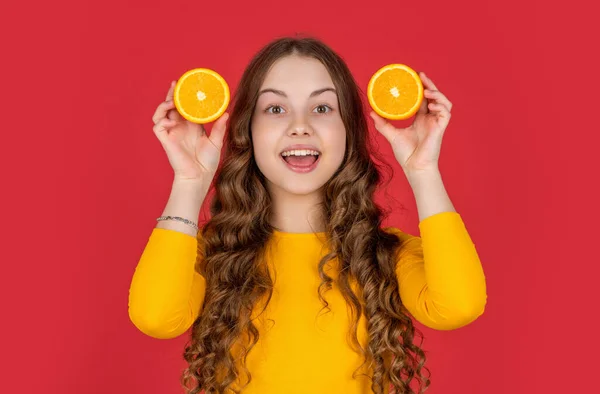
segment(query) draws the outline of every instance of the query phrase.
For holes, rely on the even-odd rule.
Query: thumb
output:
[[[223,141],[226,129],[227,122],[229,115],[226,111],[220,118],[215,121],[211,130],[210,137],[211,141],[220,149],[223,145]]]
[[[423,96],[422,101],[417,112],[419,113],[417,114],[426,114],[429,112],[428,105],[429,102],[427,98]]]
[[[393,137],[393,126],[383,118],[379,115],[373,111],[371,111],[370,116],[373,119],[375,127],[391,144]]]

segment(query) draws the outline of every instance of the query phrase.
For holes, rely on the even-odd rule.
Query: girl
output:
[[[429,384],[424,352],[417,343],[412,317],[430,328],[446,330],[462,327],[482,315],[486,301],[485,279],[478,255],[461,218],[448,198],[437,166],[441,143],[453,106],[426,75],[420,74],[426,89],[423,104],[410,127],[400,130],[371,112],[376,128],[389,141],[416,197],[421,237],[412,236],[395,228],[381,228],[383,212],[372,199],[381,175],[371,157],[367,124],[359,89],[344,61],[322,42],[314,39],[285,38],[273,41],[255,55],[241,78],[227,127],[228,113],[216,121],[209,136],[201,126],[184,121],[173,108],[173,83],[164,102],[159,105],[154,116],[154,132],[164,148],[174,172],[174,182],[166,208],[152,232],[132,279],[129,298],[129,317],[139,330],[155,338],[175,338],[191,328],[191,338],[183,353],[188,365],[181,378],[187,393],[277,393],[346,394],[422,392]],[[213,179],[215,190],[210,219],[198,230],[195,220]],[[225,149],[222,167],[218,167],[222,145]]]

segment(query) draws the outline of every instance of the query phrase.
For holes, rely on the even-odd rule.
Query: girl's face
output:
[[[344,157],[346,141],[346,132],[340,113],[337,95],[331,77],[322,63],[316,59],[291,55],[278,60],[268,73],[261,87],[251,123],[251,132],[256,163],[267,180],[270,192],[280,194],[284,192],[299,195],[310,194],[320,189],[331,177],[340,166]]]

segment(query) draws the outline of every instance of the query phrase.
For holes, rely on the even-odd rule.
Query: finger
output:
[[[432,114],[436,115],[440,117],[447,118],[449,119],[451,115],[449,110],[447,109],[445,105],[436,103],[429,103],[428,106]]]
[[[170,119],[179,121],[183,119],[179,112],[173,107],[167,111],[167,115],[165,116]],[[171,84],[170,88],[167,94],[166,101],[170,101],[173,102],[174,92],[174,90],[176,85],[176,81],[172,81]]]
[[[426,89],[434,90],[438,90],[438,89],[431,79],[423,72],[418,73],[423,84]]]
[[[417,112],[419,114],[427,114],[428,112],[428,102],[429,102],[426,96],[425,96],[422,101]]]
[[[176,81],[172,81],[165,100],[168,101],[173,99],[174,94],[174,90],[176,83]]]
[[[370,112],[370,117],[373,119],[375,127],[387,140],[391,143],[393,139],[393,126],[383,118],[379,115],[373,111]]]
[[[159,140],[161,143],[165,143],[168,136],[168,129],[174,126],[177,122],[174,120],[163,118],[158,123],[154,125],[153,130],[156,136]]]
[[[171,100],[162,103],[158,106],[152,118],[154,124],[158,123],[161,119],[166,118],[169,113],[169,111],[175,108],[174,102]],[[176,119],[170,118],[174,120]]]
[[[216,120],[212,127],[209,139],[220,151],[222,147],[227,124],[227,120],[229,119],[229,115],[226,111],[220,118]]]
[[[452,104],[444,94],[439,91],[434,91],[427,89],[424,92],[424,96],[429,99],[434,101],[435,102],[445,105],[448,109],[450,112],[452,108]]]

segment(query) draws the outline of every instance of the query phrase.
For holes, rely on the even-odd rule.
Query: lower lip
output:
[[[293,171],[299,173],[307,173],[313,171],[317,166],[320,160],[321,156],[322,155],[317,155],[317,159],[314,163],[309,166],[295,166],[290,164],[280,155],[281,160],[283,161],[285,165]]]

